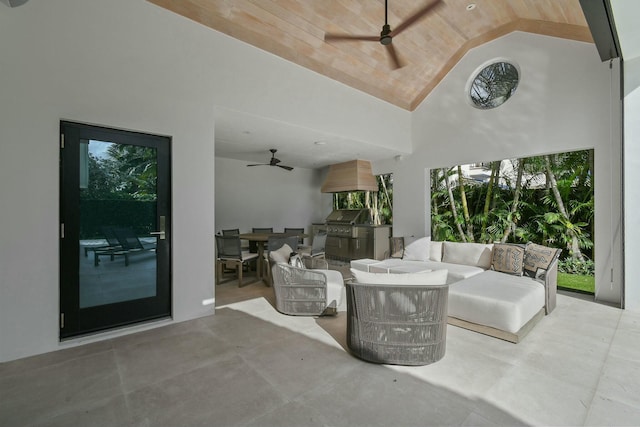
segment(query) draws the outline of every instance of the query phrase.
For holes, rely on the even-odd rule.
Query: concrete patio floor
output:
[[[558,308],[538,324],[520,344],[513,344],[449,325],[446,356],[440,361],[422,368],[370,364],[355,358],[346,351],[346,328],[344,311],[333,317],[295,317],[279,314],[273,307],[273,290],[258,282],[239,288],[234,280],[216,287],[216,315],[11,362],[0,364],[0,426],[408,426],[585,425],[619,426],[640,424],[640,313],[629,312],[566,295],[558,295]]]

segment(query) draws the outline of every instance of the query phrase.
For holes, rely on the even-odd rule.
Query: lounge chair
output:
[[[135,234],[131,228],[125,227],[118,228],[114,228],[113,231],[120,245],[119,247],[102,250],[94,250],[94,265],[99,266],[99,257],[102,255],[109,255],[113,262],[115,256],[124,256],[125,262],[125,266],[129,266],[129,256],[140,253],[148,252],[156,250],[156,243],[143,243]]]
[[[84,253],[85,257],[88,257],[88,251],[105,250],[111,250],[122,249],[120,243],[117,238],[114,231],[113,227],[109,226],[100,227],[102,233],[107,243],[105,244],[94,245],[84,246]]]

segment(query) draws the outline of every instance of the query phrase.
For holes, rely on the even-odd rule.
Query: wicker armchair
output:
[[[268,239],[268,250],[264,254],[264,262],[267,270],[265,275],[267,279],[267,285],[271,286],[273,282],[272,271],[272,263],[269,255],[272,251],[276,251],[283,247],[286,243],[291,249],[291,252],[295,252],[298,244],[298,237],[295,235],[291,236],[270,236]]]
[[[448,285],[415,285],[347,283],[347,344],[353,355],[362,359],[376,363],[407,365],[426,365],[440,360],[445,355],[447,317]]]
[[[312,270],[299,268],[283,263],[273,263],[272,269],[273,281],[273,287],[276,299],[276,309],[283,314],[294,315],[335,315],[342,299],[342,291],[344,284],[341,273],[333,270]]]

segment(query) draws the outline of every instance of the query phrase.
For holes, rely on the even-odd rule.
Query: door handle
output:
[[[164,216],[160,216],[160,231],[150,232],[150,235],[159,236],[160,241],[161,240],[165,240],[166,238],[166,217]]]

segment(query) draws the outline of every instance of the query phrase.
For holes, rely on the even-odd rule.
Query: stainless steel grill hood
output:
[[[355,160],[347,162],[331,165],[326,179],[321,189],[323,193],[349,192],[354,191],[378,191],[378,184],[376,178],[372,173],[371,165],[369,161],[361,160]]]

